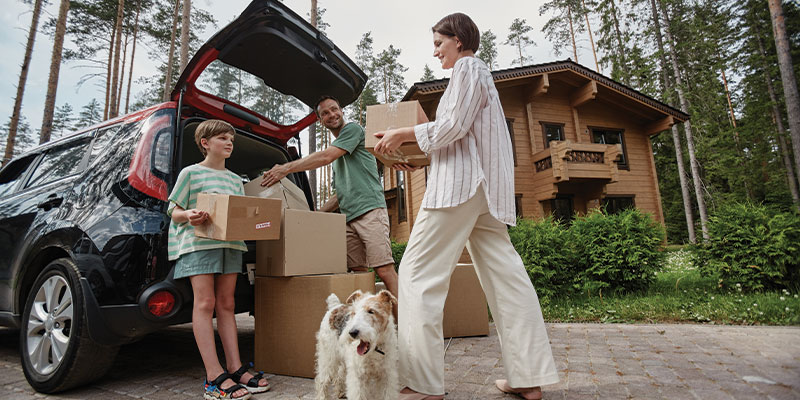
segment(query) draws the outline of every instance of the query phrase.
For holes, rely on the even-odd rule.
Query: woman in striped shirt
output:
[[[399,322],[398,326],[401,382],[406,386],[400,393],[400,400],[442,399],[444,392],[444,360],[442,336],[442,316],[450,278],[462,249],[466,245],[491,309],[502,346],[502,357],[508,378],[495,381],[499,389],[526,399],[541,399],[540,386],[559,382],[537,295],[520,258],[510,241],[506,225],[515,225],[513,153],[504,114],[491,73],[486,64],[474,56],[479,44],[479,29],[466,14],[457,13],[446,16],[433,27],[434,56],[440,59],[443,69],[453,68],[452,77],[438,105],[435,121],[414,126],[375,133],[381,139],[375,148],[378,152],[391,153],[403,143],[416,141],[432,161],[422,208],[418,215],[399,269]],[[397,169],[410,170],[410,166],[402,165]]]

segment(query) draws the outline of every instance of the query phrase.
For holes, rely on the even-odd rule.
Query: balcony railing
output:
[[[618,175],[617,161],[621,154],[621,145],[611,145],[588,143],[574,143],[570,141],[552,141],[549,148],[534,154],[533,163],[537,173],[551,173],[555,183],[567,181],[571,179],[598,179],[616,182]]]

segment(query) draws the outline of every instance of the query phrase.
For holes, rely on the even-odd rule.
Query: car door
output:
[[[194,107],[209,115],[226,120],[238,128],[284,143],[316,120],[316,114],[311,110],[322,95],[337,97],[342,106],[352,103],[362,91],[367,79],[363,71],[324,35],[278,0],[254,0],[237,18],[216,34],[197,51],[181,75],[172,94],[172,99]],[[201,89],[197,83],[198,77],[215,61],[222,62],[226,67],[241,70],[260,79],[268,87],[286,95],[291,96],[310,107],[305,117],[289,125],[283,125],[230,100],[218,97]]]
[[[32,231],[39,230],[58,213],[65,197],[71,189],[73,177],[83,168],[89,138],[83,138],[50,147],[27,166],[24,176],[18,176],[20,181],[14,184],[14,192],[0,198],[0,271],[0,287],[5,288],[0,295],[0,311],[15,311],[11,288],[18,282],[19,274],[22,269],[20,258],[35,237]],[[12,169],[9,173],[9,182],[12,175]],[[7,169],[3,169],[4,177]]]

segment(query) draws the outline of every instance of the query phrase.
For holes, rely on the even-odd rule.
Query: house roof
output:
[[[690,118],[689,114],[685,113],[625,85],[587,68],[569,59],[565,60],[494,71],[492,73],[495,82],[525,78],[543,74],[565,71],[570,71],[601,84],[675,118],[683,123]],[[411,100],[416,94],[423,95],[445,90],[449,82],[449,78],[413,83],[401,101]]]

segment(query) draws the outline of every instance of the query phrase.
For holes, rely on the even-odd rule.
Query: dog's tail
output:
[[[332,293],[326,298],[327,307],[329,310],[341,304],[341,302],[337,295],[333,293]]]

